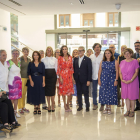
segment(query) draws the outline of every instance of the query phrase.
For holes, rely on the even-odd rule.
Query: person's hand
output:
[[[63,80],[61,76],[60,77],[60,83],[63,84]]]
[[[59,82],[59,78],[57,78],[56,84],[60,83]]]
[[[126,83],[126,81],[124,80],[121,81],[124,83]]]
[[[73,79],[72,78],[73,84],[76,84],[75,80]]]
[[[0,98],[2,96],[2,92],[0,92]]]
[[[126,81],[126,84],[128,84],[132,82],[133,81],[130,80]]]
[[[114,83],[114,86],[117,86],[118,84],[118,82],[116,80]]]
[[[98,80],[98,85],[101,86],[101,82],[102,81]]]
[[[140,62],[140,58],[138,58],[137,61]]]
[[[45,87],[45,82],[43,82],[42,86]]]
[[[32,81],[30,81],[30,84],[33,88],[34,86],[34,82]]]
[[[90,86],[90,81],[87,81],[87,86]]]

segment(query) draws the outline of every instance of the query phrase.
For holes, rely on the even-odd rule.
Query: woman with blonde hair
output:
[[[60,108],[61,104],[60,101],[59,88],[59,80],[57,79],[56,87],[57,91],[58,99],[58,105]],[[60,55],[60,50],[61,49],[57,48],[54,53],[54,56],[57,60]]]
[[[93,54],[93,50],[92,49],[88,49],[86,54],[88,58],[89,57],[91,57],[89,56]]]
[[[75,94],[71,95],[70,106],[71,108],[72,106],[72,98],[73,96],[77,96],[77,91],[76,84],[73,84],[74,88],[74,93]],[[76,49],[74,49],[72,53],[72,57],[74,62],[74,58],[77,57],[78,57],[78,50]],[[78,98],[76,102],[77,102],[78,105]]]
[[[118,81],[118,107],[120,107],[120,99],[122,100],[122,104],[121,105],[123,110],[124,106],[124,101],[125,100],[121,99],[121,94],[120,90],[121,86],[121,81],[119,76]],[[124,52],[127,47],[126,45],[122,45],[121,48],[121,54],[118,58],[118,62],[120,66],[121,61],[125,59],[124,54]]]
[[[57,60],[54,56],[53,58],[53,51],[52,47],[48,46],[46,50],[46,54],[45,52],[46,57],[41,60],[44,63],[45,67],[45,85],[46,83],[45,88],[45,95],[47,96],[48,106],[48,112],[52,112],[50,111],[54,112],[55,111],[54,106],[55,103],[54,102],[55,92],[56,88],[57,74],[56,76],[57,68]],[[51,101],[51,106],[50,103],[50,99]]]

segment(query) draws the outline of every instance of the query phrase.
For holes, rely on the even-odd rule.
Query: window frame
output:
[[[115,27],[115,14],[118,14],[118,25],[119,23],[119,12],[108,12],[107,14],[108,16],[107,21],[108,25],[107,23],[108,27],[109,27],[109,14],[113,14],[113,27]]]
[[[71,14],[59,14],[59,27],[70,27],[71,25]],[[64,16],[64,26],[61,26],[60,20],[60,16]],[[66,16],[69,16],[69,26],[66,26]]]

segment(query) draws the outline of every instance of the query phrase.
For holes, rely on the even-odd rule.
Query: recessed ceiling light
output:
[[[70,4],[73,5],[72,1]]]

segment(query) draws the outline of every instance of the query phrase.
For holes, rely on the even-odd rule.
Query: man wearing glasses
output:
[[[92,66],[91,59],[87,57],[84,55],[85,51],[85,48],[82,46],[78,48],[78,53],[79,57],[74,59],[73,65],[74,69],[74,78],[76,82],[77,90],[77,95],[78,99],[79,107],[77,110],[77,111],[81,111],[83,109],[82,106],[82,94],[84,94],[85,101],[86,105],[86,112],[90,111],[89,110],[89,89],[90,83],[92,80]]]
[[[136,51],[136,53],[135,52],[133,56],[136,59],[140,58],[139,50],[140,50],[140,42],[135,42],[134,45],[135,46],[135,51]],[[136,100],[136,107],[134,111],[140,110],[140,104],[138,100]],[[140,71],[139,71],[139,79],[140,79]],[[139,88],[140,88],[140,83],[139,83]],[[139,65],[140,65],[140,61],[139,61]],[[140,81],[139,82],[140,82]]]
[[[109,49],[111,49],[113,53],[116,60],[119,58],[117,57],[121,54],[115,52],[115,48],[116,49],[114,44],[111,44],[109,47]]]
[[[111,49],[113,53],[116,60],[118,60],[118,58],[120,54],[115,52],[115,48],[116,49],[114,44],[111,44],[109,47],[109,49]],[[120,103],[121,95],[119,86],[117,84],[117,88],[118,102],[118,107],[121,107]]]

